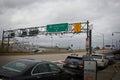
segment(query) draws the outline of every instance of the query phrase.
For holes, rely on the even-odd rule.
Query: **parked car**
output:
[[[72,74],[67,71],[64,70],[59,67],[55,64],[47,61],[38,60],[30,59],[20,59],[13,61],[7,64],[0,67],[0,80],[74,80]]]
[[[115,60],[120,60],[120,54],[115,54],[114,57]]]
[[[112,55],[107,56],[106,57],[108,60],[108,64],[110,65],[115,63],[114,56]]]
[[[102,54],[98,53],[94,53],[96,54],[92,54],[90,55],[91,59],[96,61],[97,63],[97,67],[99,67],[104,68],[108,66],[108,60],[105,55],[101,53]]]
[[[63,67],[65,69],[69,71],[73,72],[77,79],[75,80],[80,80],[80,78],[83,79],[83,75],[84,71],[83,70],[84,66],[83,55],[73,54],[68,56],[67,56],[64,62]]]

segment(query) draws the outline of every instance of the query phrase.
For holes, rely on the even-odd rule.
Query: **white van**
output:
[[[97,67],[101,67],[104,68],[108,66],[108,60],[104,54],[103,54],[95,53],[97,54],[92,54],[90,55],[93,60],[97,61]]]

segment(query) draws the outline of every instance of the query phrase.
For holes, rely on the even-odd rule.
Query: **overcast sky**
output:
[[[41,26],[49,24],[60,23],[65,23],[84,22],[88,20],[89,20],[90,24],[93,24],[93,39],[97,37],[94,36],[98,35],[103,34],[105,35],[105,40],[107,40],[111,41],[111,39],[114,38],[118,40],[120,40],[120,34],[115,34],[114,37],[112,37],[112,33],[115,32],[120,32],[120,0],[0,0],[0,37],[1,35],[3,30],[14,29],[27,27],[36,26]],[[96,44],[95,40],[92,41]],[[100,40],[98,39],[97,39],[98,41]],[[1,36],[0,38],[1,40]]]

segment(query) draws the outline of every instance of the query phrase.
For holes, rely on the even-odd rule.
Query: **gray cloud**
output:
[[[4,30],[11,29],[27,27],[34,26],[50,24],[54,23],[71,22],[76,22],[85,21],[89,20],[94,26],[93,27],[93,31],[94,33],[98,32],[103,33],[107,36],[110,36],[111,38],[111,33],[114,32],[119,32],[120,29],[119,24],[120,26],[119,20],[120,22],[120,9],[119,11],[120,5],[120,1],[118,0],[46,0],[48,1],[44,0],[0,0],[0,27],[1,31],[4,29]],[[2,32],[0,32],[1,34]]]
[[[3,9],[8,8],[18,8],[26,6],[31,4],[39,0],[0,0],[1,7],[5,8]]]

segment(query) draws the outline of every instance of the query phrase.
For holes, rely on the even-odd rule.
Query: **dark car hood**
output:
[[[11,71],[1,68],[0,69],[0,76],[8,77],[9,78],[17,76],[17,75],[21,73]]]

